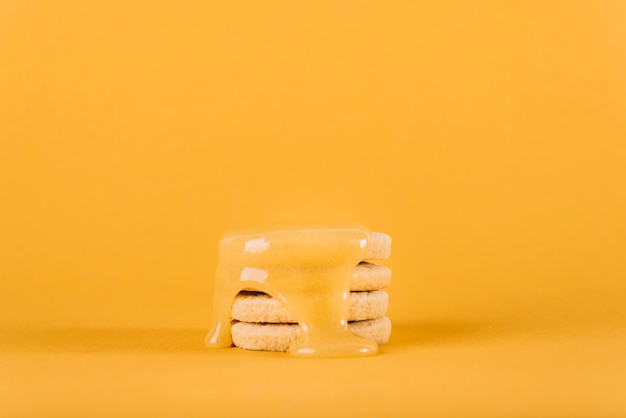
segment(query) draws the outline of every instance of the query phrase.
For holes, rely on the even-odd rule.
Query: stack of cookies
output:
[[[391,238],[385,234],[373,232],[367,247],[364,260],[354,267],[350,284],[348,327],[353,334],[375,341],[378,345],[388,343],[391,330],[391,322],[386,315],[388,307],[388,294],[382,289],[389,285],[391,278],[391,270],[387,267],[371,263],[371,260],[387,259],[391,251]],[[242,291],[236,297],[232,306],[231,315],[234,322],[231,329],[234,346],[250,350],[277,351],[287,352],[300,333],[300,328],[296,319],[279,301],[262,292]]]

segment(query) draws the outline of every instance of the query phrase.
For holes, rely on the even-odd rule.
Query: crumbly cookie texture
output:
[[[389,259],[391,252],[391,244],[392,240],[390,236],[386,234],[378,232],[371,232],[370,236],[370,240],[367,247],[364,259],[367,260],[374,260]]]
[[[295,317],[277,300],[264,293],[256,292],[242,292],[236,296],[232,306],[231,314],[233,319],[240,321],[256,323],[298,323]],[[374,291],[354,292],[350,292],[349,300],[350,304],[348,319],[350,321],[356,321],[379,318],[386,314],[388,306],[388,295],[385,291],[379,290]]]
[[[240,348],[251,350],[286,352],[299,335],[300,329],[297,324],[259,324],[243,322],[238,322],[232,326],[232,336],[234,345]],[[389,339],[391,331],[391,321],[386,316],[374,319],[361,321],[348,322],[348,326],[350,331],[357,335],[374,341],[380,345],[387,343]]]
[[[388,286],[391,280],[392,272],[388,267],[367,262],[361,262],[354,268],[351,280],[350,290],[355,291],[366,291],[382,289]]]

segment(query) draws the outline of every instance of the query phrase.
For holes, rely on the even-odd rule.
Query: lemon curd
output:
[[[229,232],[222,237],[219,248],[219,261],[216,273],[213,313],[206,343],[209,347],[228,347],[232,346],[231,329],[231,308],[234,297],[242,290],[251,290],[265,292],[282,303],[298,321],[300,328],[299,338],[290,346],[289,354],[298,356],[336,357],[371,355],[377,353],[378,347],[374,341],[359,337],[350,332],[348,328],[349,295],[351,275],[355,265],[363,260],[370,240],[370,231],[359,224],[336,224],[332,225],[292,225],[265,227]]]

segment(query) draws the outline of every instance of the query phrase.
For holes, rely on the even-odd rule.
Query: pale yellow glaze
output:
[[[332,357],[369,355],[377,353],[378,348],[375,342],[354,335],[348,330],[347,321],[349,306],[348,299],[351,275],[355,265],[363,260],[370,237],[369,230],[357,224],[319,225],[293,225],[268,227],[231,232],[223,236],[220,242],[219,261],[215,279],[215,294],[210,330],[205,343],[211,347],[230,347],[232,343],[230,328],[231,324],[231,307],[234,298],[240,290],[253,290],[265,292],[283,303],[299,322],[301,329],[300,338],[290,347],[290,354],[300,356]]]

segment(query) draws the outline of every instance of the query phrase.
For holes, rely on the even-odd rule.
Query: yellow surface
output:
[[[341,410],[344,416],[604,416],[626,416],[626,3],[619,1],[402,1],[372,2],[343,0],[300,2],[3,0],[0,9],[0,417],[91,416],[320,416]],[[219,236],[226,230],[266,222],[329,220],[354,220],[394,237],[389,315],[395,326],[391,341],[377,357],[343,360],[301,360],[275,354],[206,350],[202,344],[207,328]]]

